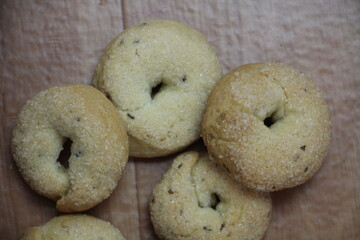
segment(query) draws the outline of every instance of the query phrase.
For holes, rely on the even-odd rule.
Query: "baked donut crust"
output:
[[[77,214],[75,215],[64,215],[53,218],[45,224],[41,226],[37,227],[33,227],[26,230],[21,237],[20,240],[46,240],[50,239],[63,240],[97,240],[101,239],[114,240],[125,240],[120,231],[116,228],[110,223],[105,221],[88,215],[82,214]]]
[[[242,239],[250,240],[262,239],[268,225],[271,213],[271,199],[269,194],[253,191],[240,186],[231,178],[221,166],[217,166],[213,161],[210,161],[206,153],[187,152],[178,156],[174,161],[171,167],[154,190],[150,206],[151,219],[156,233],[160,239],[174,240],[179,239],[184,240],[189,239],[220,240],[224,239],[231,240],[235,240]]]
[[[167,155],[177,151],[187,146],[199,138],[201,121],[208,97],[217,80],[222,76],[221,68],[215,53],[204,37],[197,31],[175,21],[163,20],[154,20],[137,25],[125,30],[108,45],[96,69],[93,82],[94,86],[104,92],[113,103],[126,124],[128,129],[130,152],[130,156],[137,157],[154,157]]]
[[[82,84],[73,84],[51,88],[41,92],[32,99],[26,103],[19,115],[18,121],[13,133],[12,145],[13,157],[24,179],[36,192],[57,202],[56,206],[58,210],[63,212],[84,211],[94,206],[109,196],[116,186],[119,180],[128,158],[128,141],[125,127],[111,102],[99,91],[93,87]],[[70,139],[72,143],[68,169],[57,161],[66,139]]]
[[[259,63],[245,65],[233,70],[222,78],[215,87],[209,99],[207,108],[202,123],[202,136],[210,154],[213,159],[224,166],[236,180],[251,188],[263,191],[273,191],[296,186],[310,179],[320,167],[327,153],[330,140],[331,127],[327,105],[319,92],[311,81],[302,73],[288,66],[278,63]]]

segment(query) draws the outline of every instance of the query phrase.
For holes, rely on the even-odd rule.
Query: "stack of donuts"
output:
[[[93,85],[73,84],[50,88],[40,93],[26,103],[19,115],[17,124],[13,132],[12,147],[14,159],[24,180],[38,193],[55,201],[57,210],[64,213],[82,212],[93,207],[108,197],[116,187],[129,157],[155,158],[182,151],[174,160],[170,168],[155,188],[150,203],[151,220],[155,231],[159,238],[168,240],[205,239],[262,239],[271,217],[271,192],[294,187],[310,179],[320,167],[327,153],[330,140],[331,125],[326,103],[312,82],[302,73],[281,63],[259,63],[240,66],[223,76],[217,56],[202,34],[180,23],[167,20],[153,20],[128,28],[108,44],[94,74]],[[23,235],[21,239],[124,239],[119,231],[108,222],[82,214],[66,214],[54,218],[42,226],[30,228]],[[201,136],[208,152],[184,151]],[[65,165],[58,160],[65,142],[71,142],[70,156]]]

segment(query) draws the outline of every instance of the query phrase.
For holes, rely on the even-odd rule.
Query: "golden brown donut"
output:
[[[130,156],[137,157],[150,157],[163,156],[177,151],[187,146],[199,138],[201,121],[208,97],[212,88],[221,76],[221,68],[215,53],[203,35],[197,31],[177,22],[168,20],[154,20],[131,27],[120,34],[108,45],[94,75],[94,85],[107,95],[116,107],[119,113],[127,125],[129,138]]]
[[[268,224],[271,212],[271,201],[269,193],[262,193],[253,191],[240,186],[228,175],[225,170],[208,159],[207,153],[187,152],[178,156],[162,180],[156,187],[153,192],[152,200],[150,204],[151,219],[156,233],[160,239],[169,240],[193,240],[197,239],[210,240],[256,240],[261,239],[265,232]]]
[[[50,221],[43,225],[38,227],[34,227],[27,229],[20,239],[23,240],[98,240],[102,239],[111,240],[125,240],[120,231],[108,222],[102,220],[94,217],[82,214],[78,214],[76,215],[64,215],[52,218]]]
[[[128,141],[125,127],[111,102],[99,91],[93,87],[82,84],[73,84],[48,89],[39,93],[31,100],[26,103],[19,115],[17,124],[13,132],[12,147],[14,159],[23,177],[30,187],[40,194],[56,201],[58,210],[63,212],[82,211],[89,209],[108,197],[115,188],[119,180],[128,158]],[[66,139],[70,139],[72,143],[68,169],[57,161]]]
[[[225,75],[217,84],[209,98],[208,106],[202,122],[202,135],[207,146],[209,153],[214,160],[223,165],[235,179],[251,188],[264,191],[273,191],[296,186],[311,178],[320,167],[327,153],[330,140],[331,127],[327,105],[319,92],[311,81],[302,73],[288,66],[278,63],[260,63],[244,65]]]

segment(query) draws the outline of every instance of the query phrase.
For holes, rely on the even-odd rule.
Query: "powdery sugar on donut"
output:
[[[250,190],[237,185],[226,172],[223,168],[210,161],[206,153],[187,152],[178,156],[174,161],[171,167],[154,190],[150,206],[151,219],[156,233],[160,239],[169,240],[185,240],[190,239],[217,240],[236,240],[240,239],[257,240],[262,238],[268,225],[271,213],[271,201],[269,193],[262,193]]]
[[[55,217],[42,226],[29,228],[22,236],[19,240],[43,240],[54,239],[61,240],[59,239],[90,240],[97,240],[101,239],[112,240],[125,240],[120,231],[111,224],[110,223],[94,217],[82,214],[78,214],[76,215],[66,215]]]
[[[40,93],[27,103],[20,113],[17,124],[13,132],[12,147],[14,159],[25,181],[37,192],[57,202],[57,209],[64,212],[83,211],[89,209],[108,197],[115,188],[119,180],[128,158],[128,141],[125,127],[111,102],[99,91],[93,87],[82,84],[73,84],[48,89]],[[70,156],[68,160],[68,167],[64,166],[57,161],[66,139],[72,142]]]
[[[113,102],[126,124],[128,129],[130,150],[130,156],[141,157],[153,157],[167,155],[177,151],[187,146],[199,138],[200,130],[200,124],[209,94],[216,82],[221,76],[221,69],[216,54],[202,35],[197,31],[177,22],[166,20],[155,20],[140,24],[125,30],[108,45],[94,75],[94,85],[107,95],[109,99]]]
[[[330,140],[331,126],[327,106],[323,98],[310,80],[301,73],[286,65],[275,63],[258,63],[245,65],[233,70],[222,78],[215,87],[209,99],[208,106],[202,124],[202,135],[210,155],[214,160],[223,165],[238,182],[261,191],[273,191],[296,186],[311,178],[320,167],[327,153]]]

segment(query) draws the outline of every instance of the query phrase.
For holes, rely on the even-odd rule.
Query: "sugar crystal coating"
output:
[[[38,193],[57,202],[57,209],[64,212],[81,211],[91,208],[109,196],[116,186],[119,180],[128,158],[128,141],[125,127],[111,102],[99,91],[93,87],[82,84],[73,84],[50,88],[38,94],[25,105],[19,115],[17,124],[13,132],[12,149],[14,158],[25,181]],[[68,160],[69,165],[67,168],[57,161],[66,139],[71,139],[71,154]]]
[[[216,82],[221,76],[221,68],[215,53],[206,40],[199,32],[175,21],[163,20],[154,20],[128,28],[114,39],[107,47],[94,75],[94,85],[107,95],[109,99],[113,102],[128,128],[130,151],[130,156],[141,157],[151,157],[167,155],[177,151],[187,146],[199,138],[200,130],[200,124],[209,94]]]
[[[320,167],[327,153],[330,140],[331,126],[327,105],[319,92],[311,81],[300,72],[288,66],[278,63],[259,63],[245,65],[233,70],[220,79],[209,98],[208,105],[202,123],[202,136],[212,159],[225,166],[237,181],[251,188],[263,191],[273,191],[296,186],[311,178]]]
[[[221,166],[217,166],[214,162],[210,161],[206,153],[187,152],[178,156],[174,161],[171,167],[165,175],[160,183],[154,189],[150,206],[151,219],[156,233],[160,239],[182,240],[191,239],[216,240],[226,239],[230,240],[245,239],[257,240],[262,238],[268,225],[271,213],[271,201],[269,193],[262,193],[250,190],[236,184]]]
[[[110,223],[94,217],[82,214],[78,214],[76,215],[64,215],[53,218],[45,224],[41,226],[37,227],[33,227],[26,230],[24,234],[22,235],[21,240],[45,240],[49,239],[64,240],[97,240],[101,239],[114,240],[125,240],[120,231],[116,228]]]

